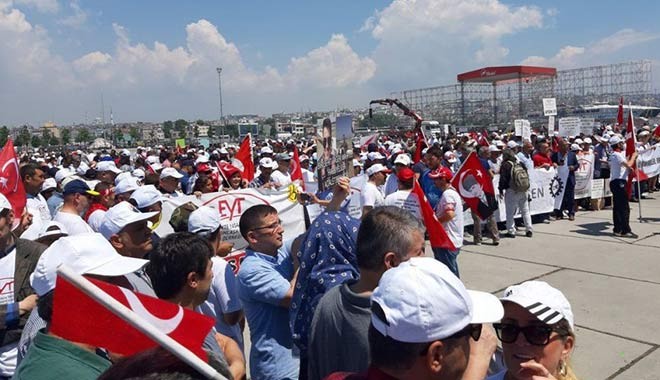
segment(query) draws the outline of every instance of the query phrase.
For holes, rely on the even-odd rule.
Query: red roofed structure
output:
[[[523,84],[534,78],[544,77],[554,80],[557,75],[557,68],[528,66],[502,66],[498,67],[487,67],[456,75],[460,84],[461,94],[461,110],[462,120],[465,120],[465,83],[491,83],[493,87],[492,97],[493,111],[493,123],[497,123],[497,88],[498,84],[505,84],[518,83],[518,118],[524,118]]]

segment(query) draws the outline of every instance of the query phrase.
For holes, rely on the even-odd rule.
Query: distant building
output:
[[[45,122],[41,128],[41,135],[45,132],[47,132],[58,139],[60,138],[60,132],[56,125],[52,122]]]

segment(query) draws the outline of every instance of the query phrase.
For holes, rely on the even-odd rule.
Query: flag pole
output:
[[[638,199],[637,198],[639,216],[638,220],[641,224],[642,220],[642,208],[641,203],[642,197],[640,179],[639,174],[639,170],[637,162],[637,158],[635,161],[635,177],[637,181]],[[635,149],[637,142],[635,130],[634,119],[632,111],[632,106],[629,101],[629,116],[631,120],[632,128],[631,132],[634,143]]]
[[[57,274],[61,276],[84,293],[108,309],[114,314],[122,318],[132,326],[152,339],[161,346],[165,348],[184,362],[189,365],[207,378],[217,380],[228,380],[212,367],[190,351],[184,346],[159,330],[153,325],[141,318],[127,307],[100,289],[92,283],[65,265],[60,265],[57,270]]]

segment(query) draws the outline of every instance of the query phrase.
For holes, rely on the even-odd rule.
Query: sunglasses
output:
[[[468,324],[465,328],[454,334],[441,340],[457,339],[466,336],[470,336],[473,340],[478,341],[481,335],[482,331],[482,324]],[[430,347],[433,342],[429,342],[425,347],[420,353],[420,356],[423,356],[427,354]]]
[[[550,337],[553,331],[558,332],[561,336],[566,335],[566,332],[550,326],[540,325],[530,325],[522,327],[513,324],[505,323],[495,323],[493,326],[499,339],[504,343],[512,343],[516,341],[521,331],[528,343],[538,346],[545,346],[550,341]]]

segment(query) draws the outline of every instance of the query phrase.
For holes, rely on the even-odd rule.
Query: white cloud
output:
[[[636,31],[632,29],[622,29],[609,36],[603,38],[585,47],[579,47],[568,45],[561,48],[555,55],[550,57],[532,56],[525,58],[521,64],[545,66],[552,66],[560,68],[570,68],[598,64],[619,62],[623,59],[612,54],[628,48],[659,39],[660,35]]]
[[[57,13],[59,10],[59,4],[57,0],[14,0],[15,5],[23,5],[31,8],[35,8],[38,11],[44,13]]]
[[[76,29],[80,28],[86,24],[88,16],[87,12],[81,8],[77,0],[70,3],[70,7],[73,13],[66,17],[57,21],[58,24],[70,27]]]
[[[292,59],[288,67],[287,77],[294,83],[302,82],[308,84],[317,83],[320,88],[345,87],[355,84],[361,84],[373,77],[376,69],[376,64],[371,58],[361,58],[352,49],[343,35],[338,34],[332,36],[329,42],[324,46],[313,50],[303,57]]]
[[[245,62],[238,47],[222,35],[212,23],[204,19],[187,25],[185,45],[171,47],[157,40],[149,44],[130,40],[130,31],[118,24],[113,24],[116,40],[114,48],[108,51],[92,51],[68,62],[53,52],[47,31],[28,22],[24,14],[11,6],[0,7],[0,81],[3,85],[0,102],[3,106],[2,122],[42,122],[53,117],[60,123],[79,121],[87,114],[91,117],[98,114],[101,92],[104,96],[106,106],[112,106],[117,120],[159,120],[182,117],[211,118],[217,115],[217,67],[222,67],[223,97],[226,113],[262,113],[303,108],[334,108],[337,97],[351,104],[356,97],[354,87],[371,79],[377,67],[372,59],[358,56],[343,35],[333,35],[326,44],[299,57],[292,58],[286,70],[281,72],[269,66],[259,70],[252,69]]]

